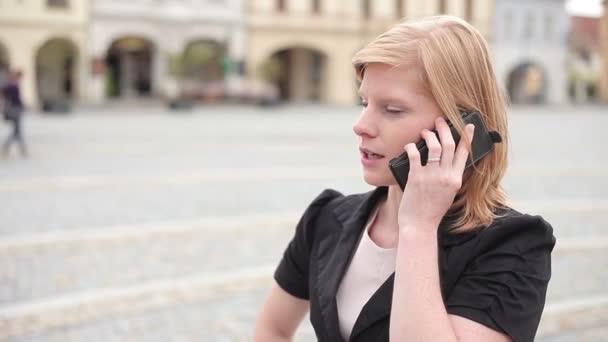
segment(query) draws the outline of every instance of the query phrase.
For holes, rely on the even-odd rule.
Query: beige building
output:
[[[244,9],[240,0],[189,2],[174,0],[140,0],[136,3],[119,0],[29,0],[25,1],[0,1],[0,83],[5,66],[23,71],[22,89],[25,102],[29,106],[78,101],[100,103],[112,98],[147,96],[174,96],[180,90],[199,89],[201,82],[238,79],[242,64],[249,79],[270,81],[277,85],[282,98],[294,101],[318,101],[340,104],[351,104],[356,101],[356,82],[350,62],[352,55],[377,35],[404,18],[446,13],[460,16],[470,21],[490,38],[490,18],[492,11],[490,0],[432,0],[422,1],[400,0],[249,0]],[[221,53],[210,54],[210,49]],[[225,70],[234,70],[226,76]]]
[[[602,75],[600,79],[599,89],[601,98],[604,102],[608,102],[608,1],[604,0],[603,4],[604,8],[600,26],[600,51],[602,58]]]
[[[567,87],[567,77],[568,49],[567,40],[569,29],[569,19],[565,9],[563,0],[494,0],[492,46],[494,62],[498,79],[507,92],[511,103],[541,103],[560,104],[568,102]]]
[[[88,46],[91,56],[93,68],[88,89],[90,101],[100,103],[116,99],[160,97],[172,98],[188,91],[190,96],[198,96],[211,86],[238,79],[236,68],[244,59],[246,41],[242,0],[205,1],[161,0],[141,0],[135,1],[113,0],[97,0],[92,2],[89,25],[90,35]]]
[[[350,61],[354,53],[368,42],[404,17],[417,17],[444,13],[460,16],[473,24],[490,39],[491,0],[433,0],[419,1],[397,0],[364,0],[360,1],[344,0],[313,0],[309,1],[283,0],[249,0],[247,69],[250,78],[264,79],[276,82],[282,98],[295,101],[320,101],[338,104],[351,104],[356,101],[356,80]]]
[[[82,94],[83,86],[86,82],[87,58],[86,39],[88,12],[88,0],[30,0],[26,1],[0,1],[0,64],[4,70],[8,67],[22,71],[22,90],[24,101],[29,107],[52,102],[60,102],[68,99],[77,100]]]

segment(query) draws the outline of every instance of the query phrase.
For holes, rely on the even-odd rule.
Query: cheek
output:
[[[404,146],[410,143],[416,143],[420,138],[419,131],[411,128],[403,128],[392,131],[386,138],[391,152],[396,155],[401,154],[404,150]]]

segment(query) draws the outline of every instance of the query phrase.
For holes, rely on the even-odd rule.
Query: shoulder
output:
[[[325,189],[312,200],[304,212],[300,221],[305,224],[309,225],[312,223],[316,222],[319,218],[321,216],[331,212],[335,207],[340,205],[344,201],[345,197],[342,193],[333,189]]]
[[[332,189],[324,189],[321,193],[317,195],[309,205],[308,208],[323,208],[331,202],[335,202],[345,198],[345,196],[340,192],[336,190]]]
[[[541,216],[522,213],[512,208],[502,208],[497,213],[499,216],[489,225],[481,230],[479,237],[481,246],[490,247],[507,246],[520,249],[525,249],[541,245],[548,247],[551,251],[556,241],[553,231],[553,226]]]
[[[345,224],[352,221],[356,221],[367,213],[369,208],[386,190],[379,188],[378,189],[365,193],[346,195],[332,189],[325,189],[310,203],[302,216],[298,225],[308,232],[309,239],[313,238],[318,230],[322,227],[323,235],[331,235],[340,231]]]
[[[556,241],[550,224],[540,216],[521,213],[511,208],[503,208],[498,212],[499,216],[488,226],[479,228],[476,232],[471,232],[474,236],[461,246],[471,253],[461,250],[452,258],[448,268],[458,273],[445,275],[444,285],[450,288],[446,290],[446,306],[449,313],[467,318],[509,335],[515,341],[533,341],[543,310],[549,281],[551,277],[551,253]]]
[[[325,189],[310,202],[300,218],[296,228],[296,236],[305,236],[305,240],[307,240],[309,244],[311,244],[316,234],[317,227],[320,221],[326,221],[329,214],[332,215],[333,209],[342,202],[345,197],[342,193],[332,189]]]
[[[475,242],[469,266],[471,270],[493,270],[489,273],[497,272],[527,274],[538,279],[544,279],[545,283],[539,283],[538,287],[546,286],[551,274],[551,255],[556,242],[552,226],[542,216],[536,215],[524,214],[511,208],[505,208],[498,218],[491,224],[480,231]]]
[[[310,203],[306,211],[307,212],[313,212],[317,214],[328,212],[333,212],[337,217],[346,216],[350,216],[362,206],[367,201],[377,193],[382,191],[376,190],[364,193],[345,195],[338,191],[333,189],[325,189]]]

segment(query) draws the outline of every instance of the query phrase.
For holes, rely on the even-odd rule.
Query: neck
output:
[[[399,230],[398,221],[398,215],[400,202],[403,195],[403,191],[399,187],[398,185],[391,185],[388,189],[388,194],[386,198],[379,204],[379,208],[376,220],[376,222],[381,223],[379,226],[385,229],[389,229],[397,235]]]

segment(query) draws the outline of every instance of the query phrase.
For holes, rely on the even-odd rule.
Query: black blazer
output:
[[[515,341],[533,341],[544,305],[547,287],[551,273],[551,252],[555,243],[552,227],[539,216],[526,215],[509,208],[501,209],[500,217],[487,227],[457,234],[446,231],[450,218],[444,218],[438,231],[440,281],[442,294],[448,313],[465,317],[507,334]],[[297,225],[295,235],[287,247],[274,275],[275,280],[286,291],[294,296],[310,301],[310,319],[319,341],[328,342],[344,341],[340,335],[336,299],[336,294],[371,210],[388,191],[385,186],[365,194],[345,196],[334,190],[325,190],[310,204]],[[389,341],[389,326],[394,277],[394,272],[373,295],[363,308],[353,328],[349,341],[361,342],[380,341]]]

